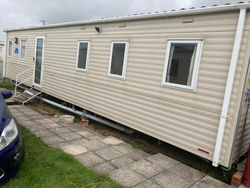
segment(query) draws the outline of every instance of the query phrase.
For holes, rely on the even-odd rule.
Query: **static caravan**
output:
[[[248,150],[250,139],[250,123],[247,119],[248,115],[248,96],[247,89],[248,69],[250,53],[250,3],[237,3],[206,7],[134,15],[104,19],[13,29],[6,29],[6,57],[4,67],[5,77],[34,87],[44,93],[60,99],[81,108],[149,135],[212,161],[213,166],[221,165],[227,168]]]

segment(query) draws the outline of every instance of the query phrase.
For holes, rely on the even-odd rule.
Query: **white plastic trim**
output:
[[[235,38],[234,43],[231,59],[228,75],[225,91],[220,120],[218,130],[216,142],[213,159],[212,165],[216,167],[219,165],[220,161],[220,156],[223,139],[225,128],[226,122],[227,120],[229,107],[231,96],[233,84],[236,70],[241,43],[244,27],[246,15],[246,9],[244,8],[240,10],[238,22]]]

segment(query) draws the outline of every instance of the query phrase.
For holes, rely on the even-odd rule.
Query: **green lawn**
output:
[[[14,178],[10,179],[7,183],[0,187],[7,188],[24,188],[28,187],[37,188],[47,188],[51,187],[56,188],[69,188],[89,187],[94,188],[101,187],[105,188],[112,187],[119,188],[121,186],[114,182],[107,176],[95,173],[83,166],[75,159],[71,155],[67,154],[62,151],[58,149],[51,148],[25,128],[21,126],[22,135],[26,148],[26,158],[20,169]]]
[[[9,90],[13,90],[14,88],[14,86],[9,83],[0,83],[0,88],[4,88]]]

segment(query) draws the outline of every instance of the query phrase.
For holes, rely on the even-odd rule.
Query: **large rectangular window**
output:
[[[12,56],[13,54],[13,41],[9,41],[8,46],[8,56]]]
[[[21,40],[21,49],[20,56],[21,54],[21,59],[26,59],[26,42],[27,44],[26,40]]]
[[[198,74],[198,70],[200,62],[201,51],[201,47],[202,41],[200,40],[169,40],[168,43],[167,47],[166,58],[163,75],[162,84],[164,86],[169,86],[187,89],[195,90]]]
[[[111,49],[110,59],[109,68],[109,76],[114,77],[125,79],[126,70],[127,56],[128,42],[112,42]]]
[[[83,71],[87,71],[88,66],[89,50],[90,42],[88,41],[79,41],[78,44],[78,49],[77,62],[76,69],[79,70]]]

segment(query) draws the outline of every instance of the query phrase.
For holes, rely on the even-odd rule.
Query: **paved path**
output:
[[[225,188],[229,186],[194,169],[183,164],[162,154],[150,155],[138,149],[134,148],[128,144],[112,136],[106,137],[100,135],[85,127],[83,127],[78,124],[66,124],[58,118],[45,116],[27,107],[23,107],[16,105],[8,107],[19,122],[50,146],[59,148],[68,153],[73,155],[77,159],[84,165],[93,170],[99,173],[109,174],[112,179],[127,187],[144,188],[181,188],[185,187],[198,188],[212,188],[216,187]]]

